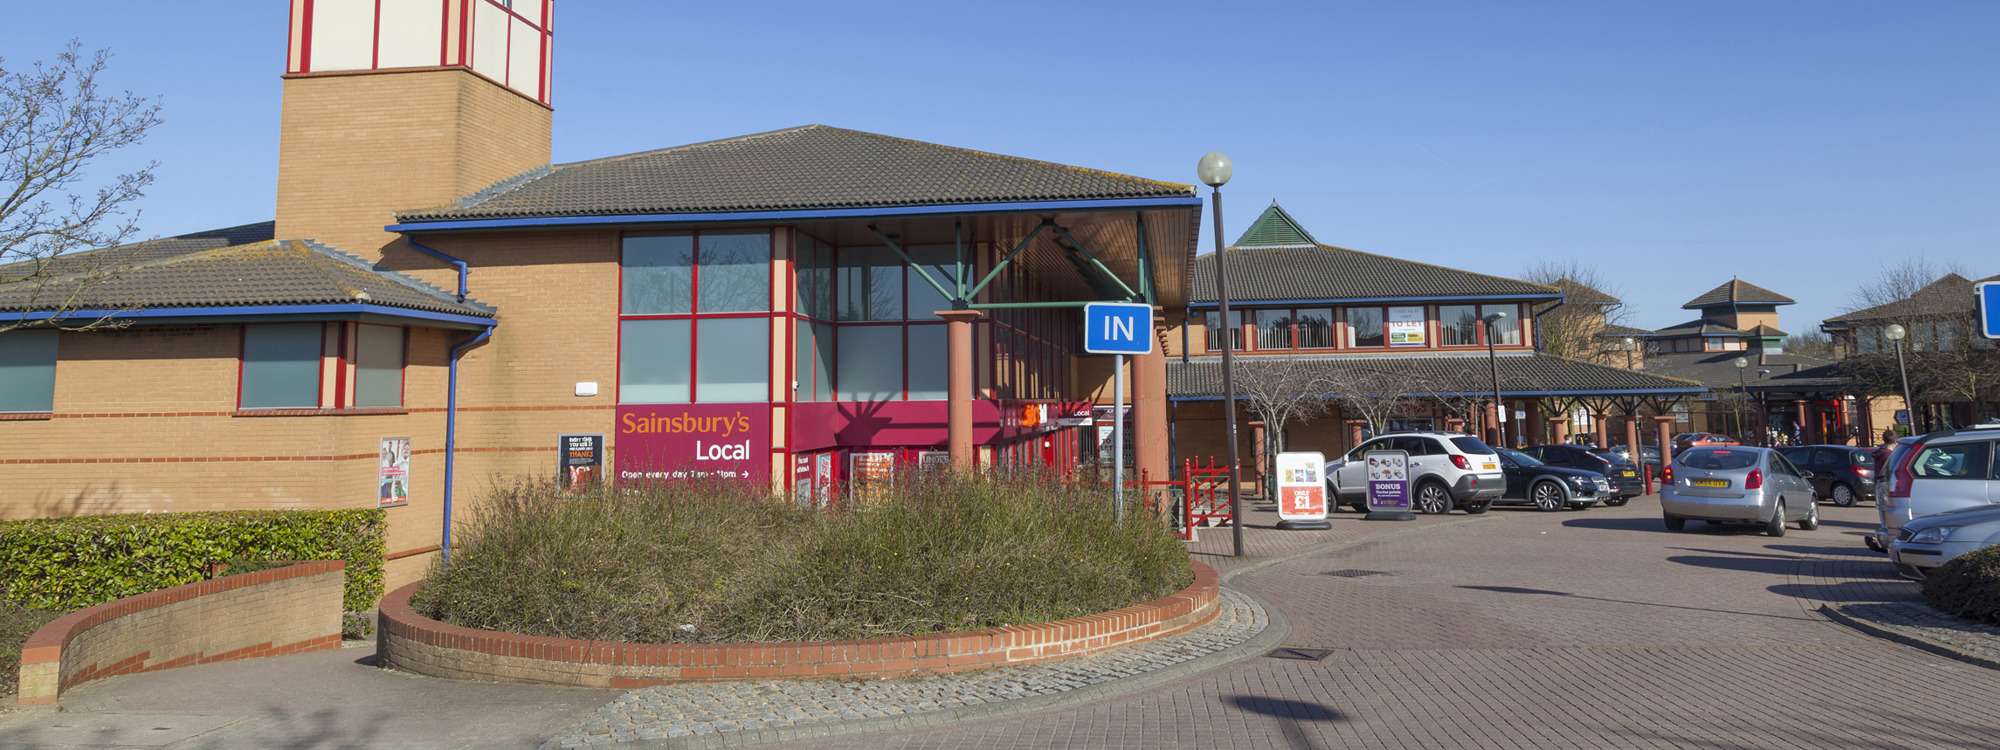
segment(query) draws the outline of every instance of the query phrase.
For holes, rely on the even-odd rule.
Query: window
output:
[[[863,401],[901,400],[903,393],[903,326],[840,326],[837,364],[838,394],[842,400]]]
[[[770,307],[770,235],[762,230],[749,231],[703,232],[697,236],[696,261],[698,267],[699,313],[768,311]]]
[[[1293,349],[1292,330],[1295,320],[1288,310],[1257,310],[1253,318],[1257,333],[1257,349],[1264,350]]]
[[[1449,305],[1439,307],[1440,346],[1475,346],[1480,344],[1479,333],[1479,316],[1476,305]]]
[[[1927,446],[1909,463],[1909,472],[1917,478],[1970,479],[1986,479],[1989,475],[1989,463],[1994,443],[1979,441]]]
[[[671,235],[629,236],[623,242],[623,289],[621,310],[626,315],[687,313],[692,312],[693,286],[693,235],[684,233]]]
[[[796,312],[821,320],[833,320],[833,256],[831,246],[801,233],[798,237],[795,265]]]
[[[944,400],[948,398],[947,365],[948,361],[947,338],[947,327],[943,325],[909,325],[908,330],[908,371],[907,397],[911,400]]]
[[[768,401],[768,336],[770,319],[766,317],[738,317],[734,318],[703,318],[696,321],[696,364],[694,398],[697,403],[728,403]]]
[[[1349,334],[1347,346],[1360,348],[1384,346],[1384,333],[1382,308],[1359,308],[1351,307],[1345,309]]]
[[[1333,326],[1334,316],[1332,308],[1312,308],[1298,310],[1296,314],[1298,347],[1304,349],[1321,348],[1334,348]]]
[[[1507,316],[1491,324],[1491,331],[1495,339],[1493,344],[1497,346],[1519,346],[1522,342],[1522,333],[1519,305],[1481,305],[1479,309],[1481,318],[1499,312],[1504,312]]]
[[[803,402],[820,401],[830,401],[833,397],[833,386],[830,367],[833,360],[834,335],[832,326],[799,321],[795,325],[795,362],[796,400]]]
[[[770,400],[771,234],[761,229],[626,235],[622,244],[623,278],[621,294],[619,402],[637,404],[763,402]],[[804,239],[798,268],[800,308],[822,305],[826,296],[814,282],[824,277],[821,246]]]
[[[353,407],[400,407],[403,402],[403,376],[406,328],[363,324],[358,326],[355,367],[355,386]]]
[[[53,399],[59,332],[54,330],[15,330],[0,334],[0,412],[53,412]]]
[[[1228,337],[1229,345],[1235,350],[1240,351],[1244,350],[1243,323],[1243,310],[1233,310],[1229,312],[1228,325],[1224,326],[1219,311],[1210,311],[1205,313],[1205,323],[1208,351],[1222,351],[1224,336]]]
[[[938,320],[936,312],[950,309],[950,302],[915,269],[906,269],[907,279],[907,318],[913,320]],[[926,267],[932,279],[948,288],[952,282],[952,268],[956,261],[956,249],[951,246],[913,246],[906,249],[913,261]]]
[[[243,329],[239,409],[318,408],[320,392],[320,362],[324,329],[321,323],[245,325]]]
[[[685,319],[641,319],[621,322],[619,402],[629,404],[690,403],[690,361],[692,321]]]
[[[1876,354],[1885,351],[1882,334],[1883,329],[1879,327],[1856,328],[1855,334],[1857,354]]]
[[[839,319],[845,321],[881,321],[902,319],[903,314],[903,262],[894,252],[886,248],[846,248],[839,251],[838,286]]]

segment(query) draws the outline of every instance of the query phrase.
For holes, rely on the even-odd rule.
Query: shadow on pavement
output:
[[[1667,533],[1662,520],[1656,517],[1641,517],[1639,518],[1579,518],[1563,521],[1562,526],[1569,528],[1628,531],[1647,531],[1661,533]]]
[[[1313,748],[1314,744],[1307,735],[1301,724],[1309,722],[1330,722],[1346,718],[1339,712],[1317,703],[1257,696],[1237,696],[1227,699],[1230,704],[1241,710],[1277,718],[1288,745],[1293,748]]]
[[[1802,617],[1688,606],[1662,604],[1655,602],[1616,599],[1581,595],[1558,591],[1506,586],[1474,585],[1458,585],[1459,589],[1487,591],[1497,593],[1554,596],[1585,600],[1624,604],[1738,615],[1765,617],[1793,620],[1809,619]]]

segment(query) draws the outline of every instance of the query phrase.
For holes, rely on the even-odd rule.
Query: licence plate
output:
[[[1718,488],[1726,488],[1730,486],[1729,480],[1713,479],[1694,479],[1690,480],[1691,486]]]
[[[1625,477],[1630,478],[1635,476],[1635,472],[1630,470],[1621,471],[1621,476]]]
[[[1491,463],[1483,464],[1483,470],[1494,470],[1498,468],[1497,464]]]

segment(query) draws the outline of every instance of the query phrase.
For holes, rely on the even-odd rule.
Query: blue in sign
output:
[[[1085,306],[1085,324],[1084,349],[1086,353],[1139,355],[1151,353],[1153,341],[1152,306],[1139,303],[1090,303]]]
[[[1986,281],[1975,285],[1975,298],[1982,327],[1982,334],[1988,339],[2000,339],[2000,281]]]

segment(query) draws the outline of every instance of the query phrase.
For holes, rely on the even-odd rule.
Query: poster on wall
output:
[[[819,502],[814,481],[814,457],[810,455],[798,455],[794,457],[793,472],[794,501],[805,507],[818,507]]]
[[[602,480],[604,434],[564,434],[559,436],[559,451],[561,456],[558,477],[563,495],[572,496],[581,494]]]
[[[813,455],[813,472],[812,479],[814,487],[814,495],[820,507],[824,507],[832,503],[833,488],[835,483],[834,470],[834,454],[830,452]]]
[[[686,404],[682,405],[622,405],[618,407],[619,454],[614,459],[619,481],[697,478],[739,479],[762,483],[769,480],[771,435],[769,407],[755,404]]]
[[[892,486],[897,454],[890,452],[855,452],[850,455],[849,482],[850,494],[857,504],[866,504],[875,498],[879,492]]]
[[[1427,344],[1427,326],[1425,308],[1420,306],[1388,307],[1387,333],[1389,345],[1393,347],[1421,347]]]
[[[1130,407],[1097,406],[1093,408],[1093,421],[1096,426],[1097,448],[1096,453],[1099,465],[1107,468],[1113,466],[1114,448],[1113,420],[1121,417],[1126,419],[1127,438],[1125,447],[1126,461],[1125,465],[1129,468],[1135,465],[1133,455],[1136,443],[1131,436]]]
[[[382,508],[407,505],[409,496],[409,467],[411,452],[411,437],[381,438],[378,477],[379,481],[378,506]]]
[[[951,466],[950,455],[948,451],[919,451],[918,456],[918,472],[923,475],[940,474],[949,470]]]

